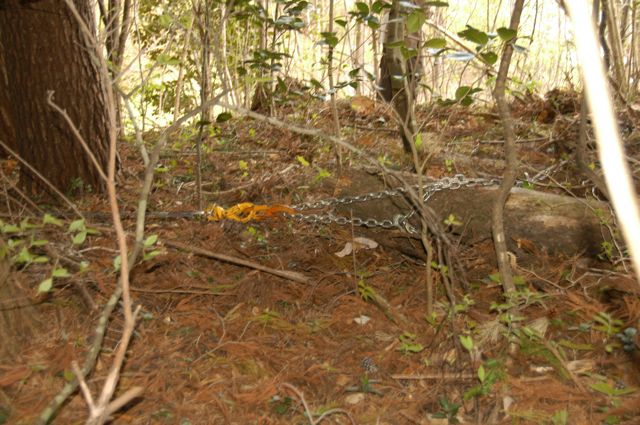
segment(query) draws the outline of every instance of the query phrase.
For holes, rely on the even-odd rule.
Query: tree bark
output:
[[[419,63],[416,56],[406,60],[402,53],[402,49],[398,43],[403,42],[406,48],[419,48],[420,40],[420,32],[413,34],[409,34],[405,26],[406,14],[402,9],[402,2],[398,0],[393,0],[384,31],[383,42],[383,52],[380,61],[380,77],[377,85],[381,88],[381,95],[384,100],[392,104],[400,124],[399,128],[405,152],[411,153],[413,141],[416,133],[413,115],[417,70]]]
[[[507,245],[504,221],[504,212],[505,204],[510,195],[510,191],[516,180],[518,162],[517,157],[514,125],[506,98],[506,83],[514,47],[515,40],[505,43],[502,54],[493,94],[498,111],[502,122],[505,139],[504,152],[506,163],[506,167],[503,173],[503,179],[498,195],[493,204],[492,221],[492,230],[495,248],[504,291],[506,295],[515,292],[516,288],[513,281],[512,272],[507,252]],[[514,31],[518,31],[521,16],[525,0],[516,0],[513,7],[509,28]]]
[[[48,92],[54,91],[54,102],[66,111],[102,167],[106,168],[108,153],[108,125],[105,88],[97,63],[91,55],[94,49],[87,44],[78,24],[63,2],[47,0],[26,3],[16,0],[7,0],[0,12],[0,75],[6,78],[6,92],[0,95],[0,110],[2,114],[0,136],[10,146],[14,146],[19,154],[61,191],[82,187],[103,190],[104,183],[71,129],[60,114],[47,105]],[[46,187],[24,167],[21,171],[21,183],[29,193],[41,192]],[[76,6],[90,28],[95,28],[92,6],[89,1],[75,0]]]

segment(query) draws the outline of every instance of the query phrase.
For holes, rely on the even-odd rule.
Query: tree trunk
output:
[[[418,49],[420,41],[420,31],[416,34],[409,34],[405,27],[406,13],[402,11],[402,1],[394,0],[388,16],[388,21],[385,27],[383,42],[383,52],[380,61],[380,78],[377,85],[381,88],[381,95],[386,102],[391,102],[400,122],[400,133],[405,151],[411,153],[411,144],[415,135],[415,126],[413,118],[413,111],[415,95],[415,81],[418,64],[416,56],[406,60],[403,55],[399,43],[404,42],[405,47]]]
[[[47,103],[48,92],[54,91],[53,101],[66,111],[102,167],[106,168],[108,153],[108,122],[106,110],[105,82],[101,80],[97,63],[91,55],[94,49],[88,46],[77,22],[63,2],[47,0],[26,3],[18,0],[7,0],[0,12],[0,73],[7,78],[6,92],[0,95],[0,110],[3,115],[0,136],[10,146],[15,146],[20,155],[54,185],[62,191],[90,186],[94,190],[104,190],[104,183],[68,124],[59,113],[53,110]],[[29,193],[41,192],[45,186],[24,166],[21,170],[21,183]],[[95,28],[91,2],[76,0],[75,5],[90,29]]]
[[[9,78],[5,63],[5,54],[0,54],[0,141],[4,141],[8,146],[14,150],[18,149],[15,145],[17,139],[14,126],[12,124],[13,121],[12,116],[11,102],[8,91],[9,85]],[[4,157],[8,154],[0,146],[0,152],[2,157]],[[2,52],[2,48],[1,39],[0,40],[0,52]],[[0,11],[1,16],[2,11]]]

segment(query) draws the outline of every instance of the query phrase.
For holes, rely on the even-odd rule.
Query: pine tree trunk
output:
[[[48,0],[25,2],[14,0],[6,0],[0,12],[0,68],[0,75],[6,78],[6,92],[0,95],[0,138],[15,148],[20,155],[54,185],[62,191],[81,187],[102,190],[104,185],[81,145],[62,116],[47,104],[48,92],[54,91],[54,102],[66,111],[102,167],[106,168],[108,152],[108,123],[106,109],[105,82],[101,80],[96,62],[91,55],[96,50],[88,45],[77,22],[63,2]],[[23,166],[21,172],[21,183],[31,194],[45,189],[40,180]],[[91,30],[95,28],[91,1],[75,0],[76,7]]]

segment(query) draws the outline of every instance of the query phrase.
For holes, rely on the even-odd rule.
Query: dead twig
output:
[[[10,154],[17,160],[26,167],[36,176],[48,187],[66,203],[78,216],[84,219],[84,216],[71,200],[70,200],[59,190],[40,173],[17,153],[14,151],[1,140],[0,141],[0,145]]]
[[[432,374],[404,375],[402,374],[391,375],[391,378],[397,380],[443,380],[447,381],[464,380],[473,380],[477,379],[477,374],[465,373],[460,374],[450,373],[434,373]]]
[[[312,280],[299,273],[291,271],[281,270],[274,269],[254,262],[231,256],[217,253],[204,249],[192,246],[175,241],[164,241],[165,245],[175,248],[194,253],[195,254],[246,267],[261,271],[296,282],[306,284],[310,284]]]
[[[122,407],[134,399],[140,396],[143,392],[143,387],[132,387],[123,394],[110,403],[107,408],[108,415],[110,415],[117,411]],[[80,388],[84,398],[94,415],[96,411],[96,407],[95,403],[77,362],[73,361],[72,364],[72,369],[78,380]]]
[[[352,424],[356,425],[356,422],[348,411],[344,409],[339,409],[339,408],[327,410],[316,419],[313,418],[313,414],[310,409],[306,400],[303,393],[294,386],[288,383],[282,383],[281,386],[293,392],[299,399],[303,406],[305,410],[306,415],[311,425],[316,425],[320,424],[323,420],[332,415],[341,414],[347,416]]]

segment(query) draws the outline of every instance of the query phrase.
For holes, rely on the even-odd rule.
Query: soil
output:
[[[465,274],[434,264],[435,306],[433,315],[427,315],[426,265],[419,259],[386,247],[354,243],[354,238],[364,235],[359,227],[311,220],[297,220],[275,212],[272,218],[245,223],[184,218],[147,218],[146,233],[158,236],[158,243],[146,250],[160,253],[136,264],[131,275],[132,298],[142,309],[116,394],[139,385],[145,392],[114,415],[113,424],[444,424],[448,423],[561,424],[640,424],[640,357],[637,344],[626,352],[617,334],[628,327],[639,328],[640,288],[614,249],[598,261],[536,253],[526,264],[517,264],[519,295],[512,310],[505,312],[492,241],[481,241],[472,246],[459,245],[454,253]],[[30,305],[31,330],[1,343],[13,346],[0,361],[0,423],[31,424],[72,376],[71,361],[81,362],[92,343],[100,310],[115,288],[115,235],[109,222],[88,214],[88,225],[100,232],[75,245],[66,226],[46,226],[33,232],[49,243],[32,251],[49,257],[49,263],[13,266],[8,282],[21,286]],[[264,205],[292,205],[334,197],[342,188],[331,144],[247,119],[237,118],[213,126],[203,146],[203,195],[206,202],[228,207],[244,201]],[[549,192],[591,196],[593,187],[580,176],[571,156],[579,120],[575,108],[546,114],[550,103],[537,99],[513,103],[522,167],[531,177],[539,170],[549,170],[535,187]],[[428,107],[417,114],[424,131],[423,143],[443,157],[468,156],[474,166],[455,161],[430,161],[426,173],[435,179],[461,172],[476,176],[500,176],[501,126],[494,112],[472,107]],[[188,129],[171,136],[149,203],[149,211],[197,211],[194,143],[196,131]],[[339,105],[345,139],[394,169],[411,171],[386,106],[378,104],[355,108],[345,101]],[[123,165],[118,187],[122,211],[135,211],[144,168],[132,143],[120,143]],[[123,323],[120,308],[111,317],[102,352],[88,383],[96,399],[115,354]],[[329,104],[308,102],[278,109],[277,114],[308,127],[332,128]],[[171,241],[306,276],[306,284],[168,246]],[[63,406],[53,423],[68,424],[84,423],[88,405],[77,391]],[[50,274],[52,264],[78,264],[83,260],[89,267],[66,278],[56,278],[48,296],[35,296],[38,284]],[[75,199],[84,211],[109,211],[104,197],[85,192]],[[355,155],[343,153],[343,175],[368,163]],[[26,215],[12,207],[3,222],[19,223]],[[444,293],[443,272],[453,279],[453,301]],[[630,154],[637,158],[637,134],[626,135]],[[125,230],[134,233],[135,219],[125,215]],[[357,248],[343,256],[337,255],[349,244]],[[331,206],[313,213],[325,216],[333,211]]]

